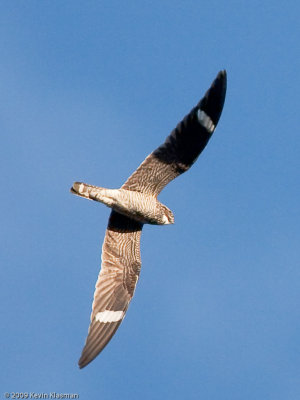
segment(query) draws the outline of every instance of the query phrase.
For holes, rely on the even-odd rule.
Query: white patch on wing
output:
[[[203,110],[199,109],[197,111],[197,116],[199,121],[201,125],[205,127],[210,133],[214,131],[215,127],[215,126],[212,120],[211,119]]]
[[[124,315],[124,312],[122,311],[114,311],[106,310],[102,312],[98,312],[95,317],[95,319],[96,321],[105,323],[116,322],[122,319]]]

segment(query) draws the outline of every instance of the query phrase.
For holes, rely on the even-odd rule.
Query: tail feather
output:
[[[93,191],[94,193],[96,189],[100,189],[100,188],[90,185],[80,182],[75,182],[72,187],[71,186],[70,192],[81,197],[87,198],[88,199],[93,200],[95,196],[95,193],[92,194]]]

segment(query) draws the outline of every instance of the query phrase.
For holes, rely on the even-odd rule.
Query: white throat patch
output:
[[[169,224],[169,221],[166,215],[164,215],[162,219],[164,224]]]
[[[197,111],[197,115],[199,123],[204,127],[211,133],[214,131],[215,127],[215,126],[212,120],[211,119],[203,110],[199,109]]]
[[[95,317],[95,321],[101,322],[105,323],[116,322],[122,319],[124,315],[124,312],[122,311],[114,311],[106,310],[102,312],[98,312]]]

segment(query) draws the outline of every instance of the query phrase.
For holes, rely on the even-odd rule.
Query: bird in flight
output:
[[[85,345],[78,364],[81,369],[88,364],[100,353],[110,340],[123,320],[134,293],[141,269],[140,246],[140,240],[143,224],[165,225],[174,223],[174,216],[170,209],[158,201],[157,197],[161,191],[168,183],[191,167],[207,144],[215,129],[221,115],[225,99],[227,78],[225,70],[219,72],[209,89],[201,100],[177,126],[166,139],[166,141],[147,157],[131,176],[127,180],[120,189],[107,189],[78,182],[74,183],[71,189],[72,193],[85,198],[103,203],[112,209],[109,219],[102,250],[101,268],[96,285],[92,307],[91,320]]]

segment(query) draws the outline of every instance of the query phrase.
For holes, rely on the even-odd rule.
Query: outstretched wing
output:
[[[133,295],[139,275],[141,266],[140,253],[140,240],[142,224],[133,220],[112,210],[110,217],[102,249],[102,263],[96,286],[92,308],[91,321],[87,338],[79,363],[79,367],[82,368],[92,361],[102,350],[113,336],[123,319]]]
[[[180,123],[176,127],[167,138],[165,142],[146,158],[138,168],[128,179],[122,187],[124,189],[148,193],[157,196],[164,187],[172,180],[180,174],[188,170],[196,160],[205,147],[213,132],[220,118],[224,103],[226,91],[226,71],[220,71],[210,88],[202,99]]]

